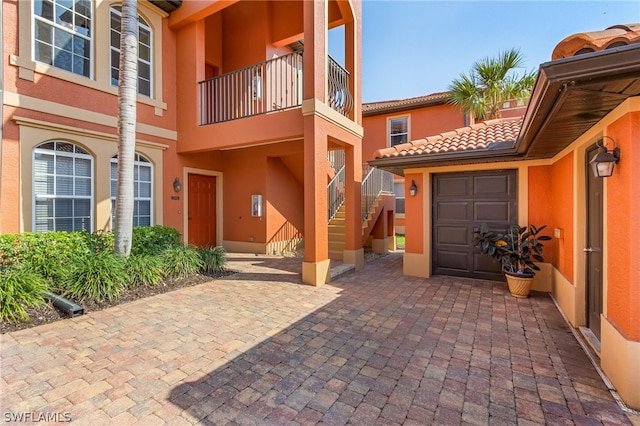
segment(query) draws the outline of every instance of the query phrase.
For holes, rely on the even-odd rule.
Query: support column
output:
[[[330,274],[330,261],[328,257],[328,224],[327,181],[328,166],[327,157],[327,136],[322,127],[318,116],[312,114],[304,117],[304,237],[305,241],[304,260],[302,267],[302,281],[308,284],[317,285],[329,282]]]
[[[328,17],[327,2],[323,0],[311,0],[303,2],[304,24],[304,38],[305,46],[303,66],[304,77],[303,96],[304,100],[312,99],[314,98],[323,103],[326,103],[327,83],[326,73],[327,65],[327,54],[328,50],[327,41],[328,26],[327,25]]]
[[[345,200],[346,222],[345,249],[342,256],[345,263],[354,264],[357,270],[364,268],[364,255],[362,230],[361,195],[362,171],[362,157],[360,144],[345,146]]]

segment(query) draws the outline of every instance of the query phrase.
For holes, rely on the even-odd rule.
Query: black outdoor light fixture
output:
[[[598,147],[598,151],[589,162],[591,164],[593,172],[596,177],[608,177],[612,176],[614,167],[619,161],[620,157],[620,148],[615,146],[615,141],[612,137],[604,136],[601,140],[596,143]],[[607,150],[604,138],[610,138],[614,146],[612,150]]]
[[[409,188],[409,192],[410,196],[415,196],[417,192],[417,186],[414,180],[412,180],[412,183],[410,187]]]
[[[180,192],[182,189],[182,183],[180,182],[178,177],[176,177],[173,182],[173,187],[175,192]]]

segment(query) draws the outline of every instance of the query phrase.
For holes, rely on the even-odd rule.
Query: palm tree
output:
[[[523,57],[518,49],[514,48],[500,53],[495,59],[487,57],[477,61],[473,65],[472,70],[467,74],[462,74],[451,82],[448,88],[449,92],[448,102],[459,107],[471,115],[478,121],[500,118],[500,109],[504,102],[512,100],[528,100],[530,96],[536,77],[535,71],[526,71],[521,75],[516,75],[515,70],[523,65]]]
[[[124,256],[129,256],[131,250],[134,202],[134,186],[133,181],[135,150],[136,124],[137,83],[138,39],[138,25],[137,0],[123,0],[122,6],[118,98],[118,174],[115,213],[114,236],[114,252]]]

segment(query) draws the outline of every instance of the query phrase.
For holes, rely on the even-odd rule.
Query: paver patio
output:
[[[226,278],[47,325],[0,336],[2,367],[0,384],[2,421],[14,420],[21,415],[71,417],[74,424],[172,424],[400,424],[583,424],[631,424],[639,419],[620,410],[547,294],[537,293],[527,299],[513,299],[501,283],[438,276],[427,280],[402,276],[402,256],[395,253],[369,263],[363,271],[344,275],[329,286],[312,287],[300,284],[300,260],[235,254],[230,266],[243,272]]]

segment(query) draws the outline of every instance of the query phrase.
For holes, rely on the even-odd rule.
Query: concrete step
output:
[[[340,276],[345,274],[351,271],[355,271],[355,265],[353,264],[340,264],[330,269],[330,280],[332,281]]]

